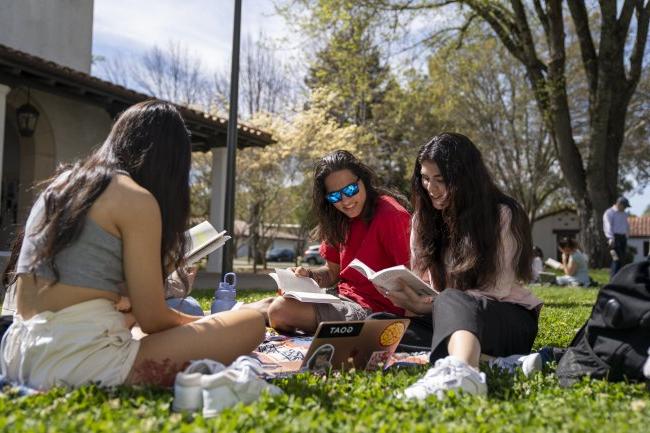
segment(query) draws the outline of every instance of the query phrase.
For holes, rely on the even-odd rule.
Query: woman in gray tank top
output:
[[[25,234],[15,268],[10,270],[16,283],[17,313],[3,339],[0,356],[1,372],[8,379],[38,389],[45,389],[58,384],[75,386],[98,381],[103,385],[140,384],[171,385],[176,374],[191,360],[207,358],[227,364],[253,350],[264,338],[264,318],[254,310],[239,310],[201,318],[188,315],[168,308],[164,299],[163,280],[174,270],[178,270],[184,283],[188,281],[184,269],[185,235],[189,213],[189,177],[191,152],[189,136],[181,116],[172,104],[159,101],[145,101],[129,108],[117,120],[103,145],[88,157],[63,170],[47,182],[31,211],[25,227]],[[128,297],[132,316],[147,336],[139,340],[132,338],[125,316],[116,309],[116,303]]]

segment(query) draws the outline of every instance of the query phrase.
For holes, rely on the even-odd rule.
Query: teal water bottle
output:
[[[225,274],[222,282],[219,283],[219,287],[215,292],[215,298],[211,306],[211,314],[230,310],[236,303],[236,288],[237,278],[235,273],[231,272]]]

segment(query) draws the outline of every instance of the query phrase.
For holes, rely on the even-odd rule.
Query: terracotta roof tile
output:
[[[630,237],[650,237],[650,216],[642,216],[640,217],[632,217],[628,218],[630,229]]]
[[[4,68],[7,75],[18,74],[22,68],[30,75],[41,75],[45,74],[55,80],[60,80],[68,85],[78,86],[83,90],[93,90],[109,94],[116,99],[130,105],[151,98],[153,96],[138,92],[91,75],[15,49],[4,45],[0,44],[0,74]],[[222,130],[228,119],[175,103],[185,119],[190,120],[206,122]],[[248,139],[255,143],[269,144],[275,141],[269,133],[238,122],[239,136],[244,139]]]

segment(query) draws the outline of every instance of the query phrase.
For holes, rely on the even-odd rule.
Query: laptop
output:
[[[390,358],[401,340],[410,322],[409,319],[399,318],[401,319],[387,319],[341,322],[321,322],[317,329],[313,340],[303,360],[300,370],[317,371],[337,370],[341,369],[345,370],[353,368],[360,370],[370,370],[381,369]]]

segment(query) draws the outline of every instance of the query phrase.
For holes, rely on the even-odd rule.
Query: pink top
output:
[[[510,228],[511,218],[512,214],[508,206],[502,205],[500,209],[500,214],[501,228],[500,233],[501,239],[499,251],[499,261],[497,267],[497,275],[494,283],[491,287],[486,287],[479,289],[467,290],[466,293],[478,297],[482,297],[502,302],[508,302],[520,305],[530,310],[534,310],[539,311],[544,303],[535,296],[517,279],[515,270],[513,267],[513,260],[516,253],[516,241]],[[414,258],[414,235],[417,231],[412,227],[411,238],[411,257]],[[441,290],[433,286],[430,270],[427,274],[421,276],[424,280],[431,283],[433,288],[439,291]]]

